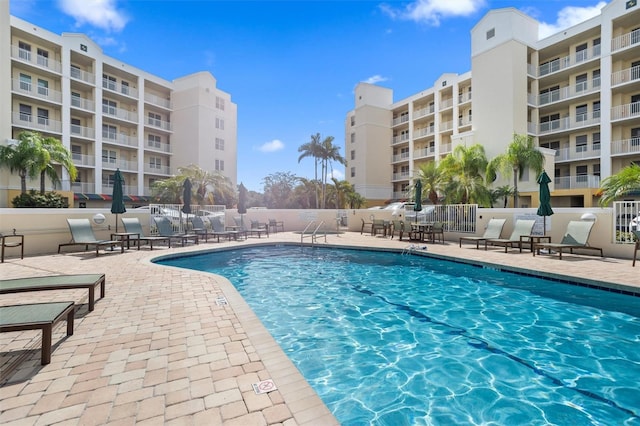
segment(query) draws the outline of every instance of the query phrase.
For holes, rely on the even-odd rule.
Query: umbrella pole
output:
[[[115,217],[115,232],[118,233],[118,215],[116,212]]]

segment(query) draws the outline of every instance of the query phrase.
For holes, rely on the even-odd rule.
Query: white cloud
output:
[[[62,11],[76,19],[76,25],[81,26],[87,24],[109,31],[121,31],[126,25],[128,18],[125,13],[117,9],[116,0],[59,0],[59,4]]]
[[[568,6],[558,11],[557,22],[549,24],[542,21],[539,27],[539,37],[544,38],[584,21],[599,15],[602,8],[606,6],[606,2],[600,1],[595,6],[587,7],[578,7]]]
[[[485,0],[416,0],[401,10],[395,9],[388,5],[381,6],[382,10],[394,19],[413,20],[411,21],[426,23],[434,26],[438,26],[443,18],[459,16],[468,16],[473,14],[485,6]]]
[[[273,152],[281,150],[284,148],[284,143],[277,139],[265,143],[259,147],[258,148],[259,151],[264,152]]]
[[[387,81],[389,79],[388,78],[380,76],[381,75],[374,75],[364,80],[365,83],[374,84],[381,82]]]
[[[330,174],[329,178],[334,178],[339,181],[345,180],[344,179],[344,173],[339,170],[334,169]]]

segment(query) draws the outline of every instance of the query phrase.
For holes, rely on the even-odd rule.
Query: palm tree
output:
[[[332,162],[335,161],[341,164],[345,165],[347,164],[346,159],[339,154],[340,147],[333,145],[334,136],[328,136],[321,143],[320,153],[322,176],[322,204],[321,208],[325,209],[326,199],[326,186],[329,169],[333,172],[332,167]]]
[[[21,186],[21,193],[25,195],[27,191],[26,182],[26,178],[35,179],[40,175],[44,164],[48,164],[50,160],[50,156],[47,151],[43,149],[41,139],[37,133],[24,131],[18,135],[18,143],[9,145],[0,146],[0,166],[9,168],[12,174],[16,170],[20,178]]]
[[[210,204],[223,204],[228,207],[232,207],[237,201],[236,191],[230,179],[226,177],[218,172],[212,173],[203,169],[196,165],[192,164],[185,167],[178,167],[179,177],[183,181],[188,177],[192,183],[194,191],[193,200],[201,205]]]
[[[514,184],[514,207],[517,208],[518,194],[518,179],[522,178],[524,171],[530,168],[534,170],[537,176],[542,172],[545,160],[544,155],[539,151],[533,138],[529,136],[514,134],[513,140],[509,145],[506,153],[496,157],[487,165],[487,180],[493,182],[496,178],[496,174],[499,170],[506,176],[513,172]]]
[[[180,204],[180,199],[182,195],[184,178],[183,176],[172,176],[171,178],[155,181],[151,187],[153,197],[159,202],[173,204]]]
[[[303,159],[307,157],[314,157],[314,166],[315,176],[314,181],[317,186],[318,178],[318,163],[321,157],[321,146],[320,139],[321,137],[319,133],[315,133],[317,134],[311,136],[311,141],[306,143],[302,145],[298,148],[298,152],[302,153],[298,159],[298,164]],[[318,208],[318,192],[316,187],[315,194],[315,208]]]
[[[421,164],[418,169],[418,177],[422,183],[422,189],[423,195],[427,193],[427,197],[434,205],[438,204],[438,193],[440,189],[442,179],[441,172],[434,160],[427,163]]]
[[[445,198],[447,202],[452,204],[459,203],[469,203],[474,202],[484,206],[489,206],[491,201],[490,193],[482,174],[486,169],[488,163],[483,146],[476,144],[469,147],[462,145],[457,146],[452,153],[443,159],[439,166],[441,172],[444,189]]]
[[[45,176],[48,176],[54,184],[54,185],[60,182],[55,165],[60,164],[68,173],[71,182],[75,181],[77,174],[77,170],[73,162],[71,154],[67,148],[57,139],[50,137],[48,137],[41,140],[42,149],[47,150],[49,159],[41,166],[43,167],[40,173],[40,193],[45,194]]]
[[[503,199],[503,208],[507,208],[508,197],[512,196],[514,192],[513,188],[509,185],[505,185],[497,188],[491,191],[492,199],[491,206],[493,207],[494,202],[496,202],[500,199]]]
[[[631,165],[622,169],[617,173],[606,178],[601,182],[600,193],[601,197],[599,202],[601,206],[608,206],[611,202],[632,192],[640,191],[640,165],[633,163]]]

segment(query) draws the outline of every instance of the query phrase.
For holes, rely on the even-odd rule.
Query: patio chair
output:
[[[269,219],[268,225],[271,230],[275,233],[277,233],[279,229],[282,232],[284,232],[284,222],[282,221],[278,221],[274,219]]]
[[[212,234],[218,237],[218,243],[221,236],[223,237],[227,237],[228,241],[230,241],[232,237],[234,240],[238,240],[239,237],[244,235],[246,239],[246,234],[239,230],[229,230],[225,229],[225,225],[222,221],[222,217],[212,217],[210,221],[212,228]]]
[[[362,223],[361,230],[361,236],[365,230],[366,227],[369,232],[372,232],[372,228],[373,224],[372,222],[365,222],[365,221],[362,217],[361,219]]]
[[[67,219],[68,224],[72,237],[71,242],[59,244],[58,253],[60,253],[63,246],[85,245],[85,251],[88,250],[89,246],[95,246],[96,257],[99,255],[99,249],[103,247],[111,247],[112,251],[114,246],[120,245],[122,254],[124,251],[124,240],[115,241],[117,240],[98,240],[93,231],[89,219]]]
[[[471,241],[476,242],[476,249],[479,249],[480,242],[484,242],[488,239],[499,239],[507,219],[490,219],[485,230],[484,234],[481,236],[472,236],[460,237],[459,247],[461,247],[463,241]]]
[[[235,230],[245,235],[245,239],[249,235],[256,235],[260,238],[262,233],[266,230],[257,228],[250,227],[252,228],[247,228],[242,217],[236,216],[233,219],[235,223]],[[255,221],[250,221],[253,222]]]
[[[636,240],[635,242],[633,258],[632,267],[635,267],[637,253],[640,249],[640,230],[636,230],[638,231],[632,231],[634,235]]]
[[[374,219],[373,222],[371,231],[371,235],[376,236],[379,230],[382,234],[384,235],[382,236],[386,236],[386,232],[387,226],[386,228],[385,220],[381,219]]]
[[[269,235],[269,228],[268,224],[264,223],[260,223],[259,221],[255,220],[251,220],[250,223],[250,228],[249,232],[256,233],[260,239],[262,233],[266,233],[267,238]]]
[[[150,246],[150,250],[153,250],[153,243],[160,241],[166,241],[170,249],[171,247],[171,238],[164,236],[145,236],[141,225],[138,218],[121,218],[122,222],[124,226],[126,232],[138,234],[138,237],[133,236],[129,237],[132,242],[137,240],[139,249],[141,242],[147,242]]]
[[[195,234],[177,233],[173,231],[172,222],[168,217],[160,216],[154,216],[153,218],[156,224],[160,236],[180,241],[182,246],[185,246],[188,240],[190,240],[197,244],[199,243],[199,236]]]
[[[444,224],[441,222],[436,222],[426,231],[425,235],[426,239],[427,239],[433,243],[435,243],[436,239],[444,245]]]
[[[196,234],[201,238],[204,237],[205,242],[208,242],[208,237],[213,234],[209,232],[210,230],[210,224],[209,220],[198,216],[194,216],[191,218],[192,226],[192,232]],[[219,243],[219,236],[218,241]]]
[[[60,290],[84,288],[88,289],[88,310],[93,312],[95,304],[95,290],[99,285],[101,298],[105,298],[105,289],[106,283],[105,274],[78,274],[76,275],[65,275],[43,276],[12,279],[4,279],[0,280],[0,294],[6,294],[23,292],[38,291]]]
[[[517,220],[514,226],[514,230],[508,239],[485,239],[485,251],[488,245],[497,246],[504,246],[505,252],[506,254],[509,247],[517,246],[522,253],[523,242],[521,236],[530,236],[536,220]]]
[[[24,259],[24,235],[20,234],[16,234],[14,228],[13,235],[4,235],[0,233],[1,257],[0,263],[4,263],[5,253],[5,248],[12,248],[21,247],[20,259]]]
[[[398,239],[402,242],[402,238],[405,231],[405,226],[403,221],[399,220],[393,220],[391,224],[391,239],[393,239],[395,233],[398,232]]]
[[[570,221],[567,226],[567,229],[560,243],[535,243],[533,251],[533,256],[540,253],[540,249],[545,249],[549,250],[549,254],[552,254],[552,251],[557,251],[559,255],[559,260],[561,260],[563,251],[569,249],[570,254],[573,254],[573,250],[580,249],[600,251],[600,256],[603,257],[603,252],[602,248],[594,247],[588,245],[588,240],[592,229],[595,222],[591,221]]]

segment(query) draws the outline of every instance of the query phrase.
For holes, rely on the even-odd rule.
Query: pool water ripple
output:
[[[640,301],[636,298],[433,259],[384,253],[287,247],[249,249],[173,259],[161,263],[209,271],[226,276],[233,283],[285,351],[343,425],[372,424],[640,424],[640,398],[637,385],[640,370]]]

